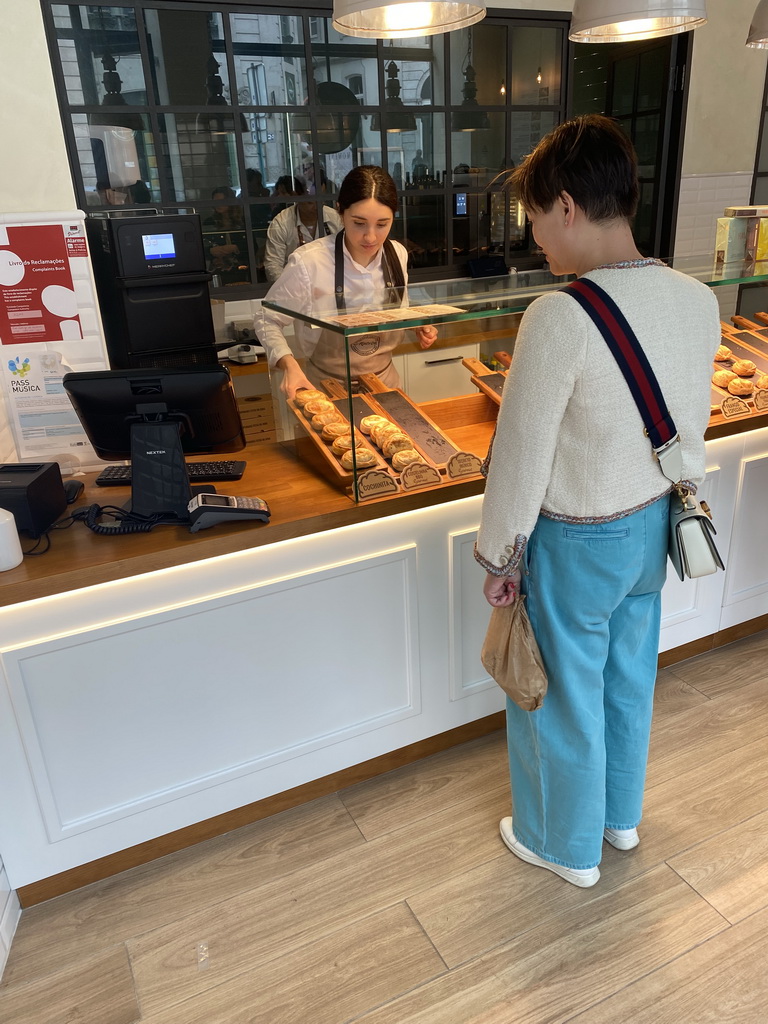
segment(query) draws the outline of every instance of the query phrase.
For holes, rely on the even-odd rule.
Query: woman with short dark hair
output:
[[[319,317],[381,309],[386,304],[407,305],[407,252],[401,243],[388,239],[399,204],[397,191],[391,176],[379,166],[358,166],[347,174],[337,196],[337,209],[343,226],[337,235],[323,236],[296,249],[265,298],[287,309]],[[264,309],[258,333],[268,355],[269,367],[283,370],[282,389],[289,399],[301,388],[315,388],[323,378],[345,379],[347,367],[343,338],[331,331],[310,329],[300,321],[293,321],[296,331],[295,352],[282,335],[285,327],[292,322],[289,317]],[[353,378],[362,373],[376,373],[385,385],[398,388],[401,381],[392,361],[392,351],[401,340],[401,331],[376,332],[352,338],[349,343],[349,368]],[[423,349],[432,345],[437,335],[436,327],[426,326],[415,330]]]
[[[549,869],[579,887],[592,886],[598,879],[603,839],[621,851],[638,845],[660,630],[660,593],[666,577],[670,483],[657,461],[627,383],[596,324],[571,294],[554,290],[533,302],[522,318],[493,441],[484,468],[487,480],[475,557],[486,570],[484,595],[493,608],[513,603],[521,584],[550,683],[542,708],[530,713],[507,701],[507,729],[513,813],[499,824],[504,843],[521,860]],[[637,251],[630,224],[639,200],[634,148],[614,120],[591,114],[559,125],[510,176],[554,275],[572,275],[598,285],[628,321],[654,371],[681,439],[682,480],[693,492],[705,475],[704,435],[710,414],[710,373],[720,334],[718,305],[710,288]]]

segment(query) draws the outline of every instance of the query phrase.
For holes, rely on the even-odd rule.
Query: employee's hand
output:
[[[437,338],[438,334],[437,328],[433,325],[427,325],[415,329],[415,332],[419,340],[420,347],[423,349],[427,349],[433,345]]]
[[[314,389],[314,385],[309,381],[295,357],[289,355],[281,358],[276,364],[279,369],[283,370],[283,376],[280,387],[287,399],[292,399],[300,388]]]
[[[483,588],[483,592],[487,602],[493,607],[504,607],[512,604],[515,600],[519,591],[521,573],[519,570],[509,576],[495,576],[487,573]]]

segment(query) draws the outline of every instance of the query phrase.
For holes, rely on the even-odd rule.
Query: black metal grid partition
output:
[[[202,218],[207,257],[217,294],[246,297],[263,294],[267,286],[263,268],[264,243],[270,219],[294,198],[297,178],[304,203],[330,206],[343,176],[356,164],[376,163],[388,168],[400,188],[401,206],[394,233],[408,247],[414,280],[465,275],[471,260],[528,264],[532,245],[521,208],[503,186],[505,175],[566,114],[567,21],[563,16],[491,10],[485,20],[470,29],[432,37],[388,41],[360,40],[334,32],[328,7],[261,6],[139,0],[120,6],[42,2],[77,199],[90,213],[196,210]]]

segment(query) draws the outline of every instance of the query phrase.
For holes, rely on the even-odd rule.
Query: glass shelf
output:
[[[266,308],[349,338],[374,332],[480,319],[524,311],[533,300],[544,293],[562,288],[573,276],[556,277],[546,269],[517,272],[502,276],[471,279],[455,279],[411,284],[408,288],[410,307],[400,307],[390,304],[380,307],[381,322],[367,322],[363,324],[341,324],[331,297],[329,309],[308,315],[266,300],[261,303]],[[694,255],[665,260],[673,268],[712,287],[768,282],[768,261],[746,264],[742,261],[715,267],[712,255]],[[453,307],[429,313],[422,311],[427,306]],[[379,311],[368,318],[375,321]]]

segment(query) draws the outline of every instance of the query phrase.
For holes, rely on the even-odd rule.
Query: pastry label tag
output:
[[[461,477],[480,474],[482,462],[477,455],[471,453],[460,451],[450,458],[447,464],[447,470],[448,476],[452,479],[457,479]]]
[[[749,414],[750,409],[747,403],[743,400],[735,396],[726,397],[721,404],[721,409],[722,415],[726,418],[730,418]]]
[[[768,390],[762,389],[757,389],[754,398],[755,409],[758,411],[763,411],[768,410]]]
[[[405,467],[401,474],[401,483],[404,490],[410,490],[439,485],[441,481],[440,473],[433,467],[424,463],[415,462]]]
[[[397,481],[387,472],[377,469],[372,469],[359,474],[357,478],[358,500],[362,501],[398,493]]]

